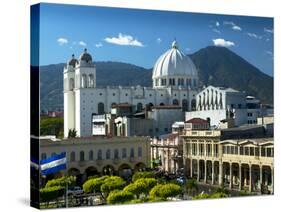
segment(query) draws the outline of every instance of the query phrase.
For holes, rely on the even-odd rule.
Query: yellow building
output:
[[[221,186],[227,186],[231,189],[244,190],[248,190],[252,192],[258,192],[273,193],[274,175],[274,165],[273,161],[274,151],[274,147],[273,138],[261,138],[260,134],[262,130],[253,127],[249,128],[237,128],[221,130],[185,130],[182,136],[184,138],[183,147],[183,155],[185,172],[188,177],[197,179],[197,181],[209,184]],[[255,135],[260,138],[254,138]],[[240,135],[240,139],[236,139]]]

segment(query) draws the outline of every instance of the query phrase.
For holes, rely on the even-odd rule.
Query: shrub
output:
[[[101,185],[101,189],[100,189],[105,196],[107,196],[111,191],[115,190],[119,190],[123,189],[126,183],[121,177],[115,176],[111,176],[104,180],[103,184]]]
[[[158,198],[165,199],[165,200],[169,197],[174,197],[182,193],[182,190],[180,186],[175,184],[170,183],[162,185],[160,184],[159,184],[153,187],[151,191],[150,192],[150,197],[153,198]]]
[[[220,192],[216,192],[218,193],[214,193],[209,197],[212,198],[223,198],[228,197],[228,195],[224,193]]]
[[[141,194],[143,194],[148,195],[151,189],[157,184],[157,180],[154,178],[141,178],[135,181],[135,182],[130,184],[124,188],[124,191],[128,191],[138,196]]]
[[[210,197],[210,195],[206,193],[202,193],[198,195],[193,197],[192,200],[205,199],[209,199]]]
[[[43,202],[48,202],[57,198],[61,196],[63,196],[65,190],[64,187],[58,186],[55,186],[51,187],[47,187],[40,189],[40,201]]]
[[[133,175],[132,180],[134,182],[139,179],[142,178],[153,178],[155,177],[153,172],[149,172],[145,171],[147,172],[137,172]]]
[[[110,204],[121,204],[129,202],[133,200],[134,196],[132,193],[126,191],[114,190],[116,191],[111,191],[108,196],[107,199],[107,203]]]
[[[47,187],[60,186],[65,187],[67,183],[68,185],[69,186],[74,186],[76,182],[76,178],[75,176],[71,176],[67,177],[68,176],[64,176],[62,177],[50,180],[46,183],[45,187]]]
[[[101,192],[101,187],[106,179],[110,177],[108,176],[103,176],[101,177],[95,178],[87,180],[83,185],[83,191],[86,193],[90,193],[94,191],[95,190],[97,192]]]

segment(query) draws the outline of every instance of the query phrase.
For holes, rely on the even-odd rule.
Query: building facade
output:
[[[195,108],[196,103],[195,96],[197,92],[198,78],[197,70],[190,58],[180,51],[176,42],[174,41],[171,48],[166,52],[160,56],[155,65],[153,71],[153,87],[143,87],[139,86],[127,87],[117,86],[97,87],[96,68],[91,55],[85,50],[81,55],[77,61],[73,55],[64,68],[64,134],[66,138],[70,129],[76,129],[78,137],[88,136],[92,135],[92,114],[102,114],[110,112],[112,105],[123,103],[127,103],[133,105],[143,108],[147,105],[155,106],[160,105],[176,105],[181,106],[183,111],[188,111]]]
[[[185,173],[188,177],[197,179],[198,182],[215,185],[229,187],[230,189],[245,190],[252,192],[273,193],[274,175],[274,165],[273,161],[274,151],[274,147],[273,138],[260,138],[240,139],[234,138],[238,135],[228,136],[231,134],[227,133],[225,137],[222,130],[193,130],[191,131],[185,131],[183,135],[184,140],[183,145],[183,149]]]
[[[102,137],[92,137],[88,138],[76,138],[61,140],[52,140],[48,138],[42,138],[40,142],[40,148],[41,160],[62,152],[66,152],[67,158],[67,170],[64,171],[70,175],[78,176],[82,180],[88,179],[87,177],[98,174],[111,174],[124,175],[150,166],[150,138],[146,137],[114,137],[110,138]]]

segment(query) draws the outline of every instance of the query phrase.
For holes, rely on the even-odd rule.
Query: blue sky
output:
[[[159,56],[169,48],[175,37],[178,42],[179,48],[187,54],[192,54],[200,49],[211,45],[224,46],[230,49],[269,75],[273,76],[273,19],[261,17],[233,16],[207,14],[148,10],[140,10],[85,6],[50,4],[41,4],[40,15],[40,64],[45,65],[65,62],[70,58],[72,53],[78,58],[85,46],[92,55],[95,61],[116,61],[130,63],[151,69]]]

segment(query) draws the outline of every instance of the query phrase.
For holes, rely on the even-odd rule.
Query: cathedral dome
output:
[[[71,67],[75,67],[78,62],[77,58],[76,60],[74,54],[72,54],[72,58],[67,62],[67,64],[73,66]]]
[[[79,59],[80,61],[84,61],[88,63],[91,63],[92,61],[92,56],[88,53],[86,48],[85,48],[83,53],[80,55]]]
[[[155,64],[153,69],[153,73],[152,77],[153,79],[165,77],[197,77],[197,70],[194,64],[190,58],[190,57],[186,55],[181,51],[179,50],[178,45],[176,41],[173,41],[172,46],[172,48],[167,51],[159,57],[159,58]]]

